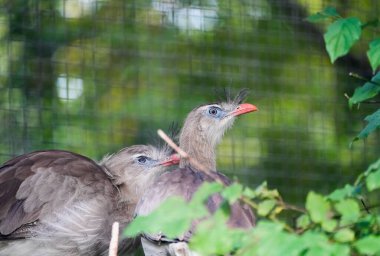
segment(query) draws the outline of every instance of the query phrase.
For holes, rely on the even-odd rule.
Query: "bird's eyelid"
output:
[[[207,106],[209,107],[207,108],[213,108],[211,107],[222,109],[221,105],[217,104],[212,104]]]
[[[148,157],[146,155],[142,154],[137,154],[133,155],[133,158],[136,159],[140,157]]]

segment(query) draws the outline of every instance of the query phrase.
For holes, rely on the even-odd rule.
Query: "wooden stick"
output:
[[[189,158],[188,154],[184,151],[178,146],[174,143],[174,142],[165,132],[160,129],[158,130],[157,131],[158,135],[171,147],[182,157],[188,159],[190,159]]]
[[[112,226],[112,234],[110,243],[109,248],[109,256],[117,256],[118,247],[119,229],[119,224],[118,222],[114,222]]]
[[[207,174],[211,174],[211,170],[209,170],[206,168],[200,163],[194,159],[190,157],[187,153],[174,143],[174,142],[165,132],[160,129],[158,130],[157,131],[158,135],[171,147],[182,157],[188,159],[191,165],[197,169]],[[221,182],[218,177],[216,181]]]

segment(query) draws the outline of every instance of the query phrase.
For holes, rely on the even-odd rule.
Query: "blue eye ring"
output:
[[[207,115],[208,115],[215,118],[220,118],[222,117],[224,113],[222,109],[216,106],[210,106],[207,110]]]
[[[140,164],[146,164],[149,159],[149,157],[142,155],[137,157],[137,162]]]

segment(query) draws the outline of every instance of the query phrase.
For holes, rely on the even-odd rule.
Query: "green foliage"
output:
[[[181,198],[175,197],[169,198],[161,204],[162,205],[147,216],[140,216],[137,218],[125,229],[124,234],[127,236],[132,237],[144,231],[145,232],[153,234],[157,234],[163,231],[167,237],[172,238],[184,233],[189,227],[193,220],[207,216],[208,212],[203,203],[209,196],[222,190],[222,185],[218,183],[207,183],[199,189],[194,195],[191,202],[189,204]],[[175,211],[172,209],[178,209]]]
[[[380,109],[377,110],[377,111],[370,115],[366,117],[365,118],[365,119],[368,123],[365,128],[361,131],[360,132],[354,139],[355,140],[366,138],[368,135],[376,130],[380,127]]]
[[[377,19],[363,23],[361,20],[355,17],[342,18],[338,13],[334,7],[327,7],[322,11],[308,17],[307,21],[314,22],[319,22],[328,18],[335,20],[327,26],[327,30],[324,36],[327,51],[329,55],[331,62],[333,62],[338,58],[347,54],[355,43],[360,39],[363,29],[368,28],[379,28],[379,20]],[[363,103],[367,100],[377,96],[380,92],[380,71],[372,79],[356,89],[353,96],[349,98],[349,106],[351,107],[355,104]],[[380,110],[379,110],[365,118],[368,124],[353,140],[354,141],[365,138],[371,133],[379,128],[380,124]],[[380,65],[380,39],[378,38],[373,40],[369,44],[369,49],[367,52],[367,56],[374,74]]]
[[[359,253],[367,255],[371,255],[378,254],[380,251],[380,236],[371,235],[361,239],[354,243],[355,248],[357,249]]]
[[[380,91],[380,72],[379,72],[370,80],[372,81],[366,82],[363,86],[356,88],[356,89],[352,97],[350,97],[349,102],[351,108],[354,104],[358,104],[364,101],[372,98],[376,96]]]
[[[361,33],[361,23],[359,19],[352,17],[345,19],[341,18],[332,23],[328,28],[326,34],[325,32],[324,39],[326,44],[326,48],[329,55],[332,63],[338,58],[348,53],[351,48],[354,44],[360,37]]]
[[[189,243],[190,249],[204,255],[236,255],[253,256],[292,255],[296,256],[313,255],[319,256],[332,255],[373,255],[380,252],[380,215],[375,212],[361,210],[359,201],[373,193],[377,192],[380,187],[380,159],[360,175],[354,185],[347,184],[342,188],[337,189],[328,195],[323,195],[310,191],[306,198],[305,209],[286,204],[278,191],[269,189],[266,182],[263,183],[255,189],[244,187],[237,182],[228,187],[224,187],[218,183],[207,183],[201,186],[190,202],[187,203],[177,198],[170,199],[150,215],[137,217],[126,230],[126,235],[133,236],[141,232],[152,233],[160,232],[172,238],[180,236],[189,229],[194,220],[198,221],[193,235]],[[250,206],[259,215],[259,220],[254,228],[246,230],[229,228],[227,224],[231,206],[237,199]],[[214,214],[208,213],[205,207],[205,203],[208,197],[215,193],[220,193],[225,199]],[[283,217],[282,212],[297,216],[295,227],[292,220]],[[358,189],[361,183],[368,185],[364,188]]]
[[[173,197],[165,201],[158,209],[148,216],[140,216],[133,222],[129,225],[124,234],[127,236],[134,236],[138,234],[143,231],[149,233],[153,234],[157,234],[163,231],[168,238],[173,238],[181,234],[185,233],[194,218],[204,217],[207,213],[206,209],[200,204],[194,208],[190,205],[185,202],[182,198]],[[172,209],[179,209],[175,211]]]
[[[367,51],[367,55],[371,65],[373,72],[377,71],[376,70],[380,65],[380,38],[379,38],[370,42],[369,46],[369,50]]]
[[[326,197],[329,199],[335,201],[339,201],[347,197],[350,197],[355,196],[355,195],[358,191],[359,188],[351,185],[350,184],[346,184],[344,188],[334,190],[331,194]]]
[[[130,225],[137,225],[131,235],[140,232],[150,232],[150,227],[139,223],[141,218],[152,218],[148,221],[152,226],[156,226],[159,219],[153,217],[166,218],[164,211],[186,216],[182,224],[173,222],[182,228],[173,229],[173,224],[163,219],[160,229],[155,229],[171,236],[180,236],[185,232],[184,225],[189,229],[193,221],[197,220],[197,224],[190,242],[190,248],[202,255],[296,255],[308,256],[343,255],[376,255],[380,253],[380,215],[378,210],[368,208],[364,202],[369,200],[374,194],[377,199],[380,186],[380,158],[357,178],[354,184],[346,184],[343,188],[339,188],[326,195],[310,191],[307,196],[304,208],[290,205],[284,202],[280,193],[275,189],[269,189],[265,181],[255,189],[235,183],[228,187],[222,187],[219,183],[206,184],[200,188],[198,192],[187,205],[184,201],[161,206],[149,216],[139,217]],[[308,18],[310,22],[316,22],[333,19],[333,23],[328,26],[325,36],[326,47],[332,63],[338,58],[348,53],[356,41],[360,39],[362,29],[369,27],[376,27],[379,23],[372,22],[362,23],[357,17],[342,18],[335,9],[330,7]],[[227,226],[227,222],[231,205],[238,200],[250,206],[259,218],[255,227],[247,230],[233,229]],[[349,100],[349,105],[359,104],[378,95],[380,91],[380,73],[377,73],[371,80],[355,90],[354,94]],[[368,124],[355,139],[363,139],[380,126],[380,109],[366,118]],[[224,199],[219,208],[214,214],[207,213],[204,202],[212,193],[220,193]],[[367,55],[374,73],[379,65],[379,40],[374,40],[370,44]],[[291,221],[286,216],[294,217]],[[177,221],[177,217],[172,218]]]
[[[306,20],[310,22],[318,22],[322,21],[326,19],[333,18],[339,18],[340,16],[337,11],[334,7],[328,6],[323,10],[314,14],[309,16]]]
[[[330,205],[328,201],[321,195],[319,195],[311,191],[308,195],[306,201],[306,208],[309,212],[312,221],[316,223],[321,223],[328,219],[328,214],[330,210]]]
[[[367,189],[370,191],[372,191],[376,189],[380,188],[380,167],[379,165],[375,165],[375,168],[370,170],[373,170],[373,172],[370,172],[367,177],[366,182]],[[378,160],[377,164],[379,162]]]

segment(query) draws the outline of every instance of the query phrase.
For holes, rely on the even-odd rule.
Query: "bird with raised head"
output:
[[[6,246],[0,249],[0,255],[102,255],[107,253],[111,234],[112,222],[119,221],[121,230],[131,221],[137,202],[154,177],[165,170],[165,166],[179,163],[176,158],[170,158],[171,150],[167,147],[156,148],[150,145],[136,145],[125,148],[114,154],[105,157],[102,161],[98,163],[84,156],[71,152],[58,150],[38,151],[16,157],[3,164],[0,168],[0,240],[6,241]],[[129,240],[120,240],[119,245],[120,251],[128,251],[140,242],[129,238]]]
[[[197,189],[205,182],[220,181],[225,185],[230,185],[230,180],[216,169],[216,147],[220,142],[226,130],[231,128],[237,116],[252,112],[257,110],[256,106],[246,103],[242,103],[246,97],[248,91],[243,88],[234,99],[228,98],[223,102],[212,104],[202,105],[192,110],[188,115],[185,121],[180,134],[179,141],[180,147],[188,154],[189,158],[181,158],[180,163],[180,167],[170,172],[166,172],[159,176],[153,184],[154,185],[149,187],[140,200],[136,208],[136,216],[141,216],[148,215],[167,199],[172,196],[180,196],[189,201]],[[191,255],[190,252],[179,254],[172,250],[177,242],[187,242],[193,231],[191,228],[182,238],[171,240],[165,237],[165,234],[143,234],[142,241],[144,251],[146,256],[161,255]],[[228,223],[230,227],[245,228],[249,228],[254,226],[254,215],[249,207],[237,201],[231,208],[231,216]],[[207,205],[211,213],[214,212],[220,204],[223,199],[218,194],[209,198]],[[202,167],[192,166],[190,159],[196,160]]]

